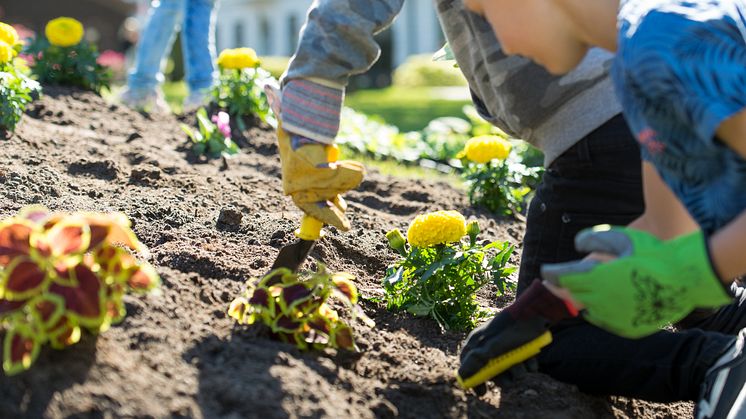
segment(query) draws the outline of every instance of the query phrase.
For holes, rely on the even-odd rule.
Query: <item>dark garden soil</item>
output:
[[[377,324],[376,329],[357,327],[359,353],[314,352],[305,354],[286,344],[270,341],[254,328],[235,326],[225,311],[247,279],[264,274],[282,245],[290,243],[300,214],[281,192],[279,163],[271,130],[259,127],[246,131],[242,153],[231,160],[202,162],[187,153],[186,140],[175,118],[143,115],[106,102],[94,94],[54,88],[32,105],[16,133],[0,141],[0,217],[10,216],[27,204],[41,203],[54,210],[122,211],[132,219],[137,236],[152,250],[152,261],[164,281],[158,294],[126,297],[127,318],[100,337],[85,334],[80,343],[61,352],[46,347],[30,371],[10,378],[0,375],[0,416],[4,418],[33,417],[231,417],[331,417],[354,418],[387,417],[601,418],[614,417],[654,418],[691,416],[691,404],[655,404],[621,398],[592,397],[541,374],[530,374],[513,385],[478,398],[459,389],[454,380],[458,349],[463,333],[441,332],[433,321],[387,312],[382,306],[365,300],[362,307]],[[404,228],[415,215],[427,210],[456,209],[482,223],[485,239],[508,240],[518,245],[524,230],[521,222],[494,218],[470,208],[462,192],[448,184],[388,177],[374,172],[348,198],[354,230],[343,234],[332,229],[311,254],[335,270],[352,272],[364,297],[378,296],[383,269],[395,259],[385,242],[384,233],[394,227]],[[494,288],[480,294],[482,304],[503,307],[511,298],[495,299]]]

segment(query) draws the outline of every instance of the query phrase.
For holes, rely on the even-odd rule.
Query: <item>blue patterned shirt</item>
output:
[[[628,122],[640,142],[643,158],[653,163],[664,180],[683,203],[705,233],[710,235],[738,216],[746,207],[746,160],[716,138],[716,130],[724,120],[746,108],[746,4],[741,0],[622,0],[619,16],[618,53],[613,65],[612,76]]]

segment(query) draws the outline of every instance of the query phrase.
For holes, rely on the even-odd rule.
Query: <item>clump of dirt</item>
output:
[[[433,321],[387,311],[380,305],[365,300],[362,307],[377,324],[377,329],[357,329],[359,354],[330,351],[302,353],[289,345],[269,340],[254,329],[236,325],[226,315],[227,306],[248,278],[264,275],[282,245],[290,243],[301,214],[281,192],[280,166],[272,133],[260,124],[241,134],[242,153],[227,161],[200,161],[190,155],[177,118],[145,115],[106,102],[94,94],[60,88],[47,88],[43,97],[32,105],[16,133],[0,143],[0,217],[9,216],[28,204],[41,203],[54,210],[122,211],[133,220],[135,232],[148,247],[164,283],[159,293],[126,297],[127,318],[100,337],[85,334],[80,343],[61,352],[46,347],[32,370],[14,377],[0,376],[0,411],[3,417],[307,417],[492,417],[515,418],[683,417],[691,415],[691,404],[655,404],[626,399],[592,397],[541,374],[531,374],[503,391],[494,389],[481,399],[460,390],[454,380],[459,345],[465,333],[441,332]],[[352,272],[364,297],[378,297],[384,269],[396,257],[386,244],[384,233],[393,227],[404,228],[415,215],[427,210],[455,209],[481,222],[486,239],[508,240],[518,245],[524,228],[520,222],[494,218],[470,208],[463,192],[443,183],[392,178],[372,172],[358,190],[347,194],[353,230],[344,234],[332,228],[311,254],[334,270]],[[480,294],[482,304],[502,306],[510,299],[495,299],[495,288]]]

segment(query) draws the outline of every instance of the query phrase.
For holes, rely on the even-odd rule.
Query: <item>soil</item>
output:
[[[47,88],[43,97],[32,105],[16,133],[0,142],[0,217],[9,216],[28,204],[41,203],[54,210],[122,211],[132,219],[137,236],[152,250],[152,261],[164,281],[159,293],[126,297],[127,318],[101,336],[85,335],[79,344],[62,351],[45,348],[31,370],[13,377],[0,376],[0,417],[181,417],[214,418],[369,417],[620,418],[691,417],[691,403],[658,404],[623,398],[590,396],[539,373],[529,374],[507,388],[492,388],[483,399],[460,390],[454,379],[458,349],[465,333],[442,332],[433,321],[386,311],[381,305],[364,300],[362,306],[378,327],[356,329],[360,354],[331,351],[302,353],[289,345],[269,340],[254,327],[238,326],[225,314],[228,305],[247,279],[265,274],[281,246],[290,243],[300,214],[281,192],[280,167],[272,132],[265,126],[254,126],[241,135],[242,153],[228,161],[202,161],[188,152],[187,141],[175,117],[148,116],[108,103],[95,94],[60,88]],[[405,228],[415,215],[427,210],[455,209],[482,223],[484,239],[508,240],[519,246],[524,224],[511,219],[497,219],[469,207],[463,192],[445,183],[388,177],[372,171],[359,189],[347,195],[353,229],[345,234],[332,228],[311,254],[334,270],[352,272],[364,297],[378,296],[384,268],[396,258],[385,242],[384,233],[393,227]],[[503,307],[512,297],[495,298],[495,288],[479,294],[482,304]]]

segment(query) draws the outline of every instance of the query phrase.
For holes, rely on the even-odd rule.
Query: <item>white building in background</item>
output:
[[[307,10],[313,0],[222,0],[217,21],[217,41],[218,49],[246,46],[254,48],[260,56],[291,56],[295,52],[299,31],[305,20]],[[388,45],[390,41],[392,66],[395,67],[402,63],[408,55],[423,53],[433,53],[443,46],[444,40],[433,5],[432,0],[406,0],[402,10],[387,34],[382,34]]]

